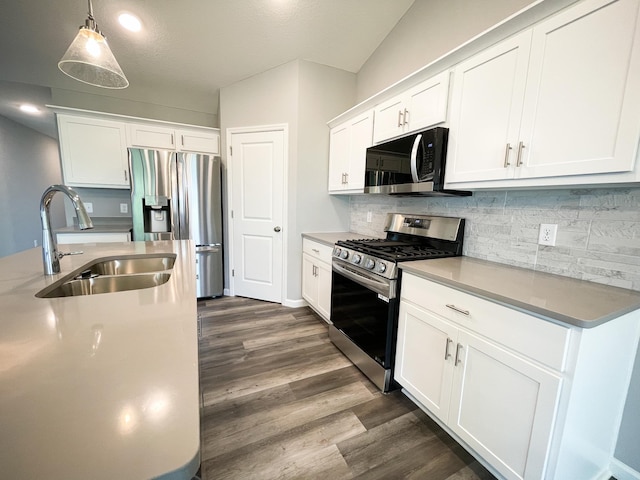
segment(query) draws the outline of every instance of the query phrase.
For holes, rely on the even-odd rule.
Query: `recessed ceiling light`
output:
[[[34,114],[40,113],[40,111],[36,106],[29,104],[22,104],[19,108],[20,108],[20,110],[27,113]]]
[[[136,32],[140,31],[142,27],[141,22],[135,15],[128,13],[121,13],[118,18],[121,25],[125,28],[131,31]]]

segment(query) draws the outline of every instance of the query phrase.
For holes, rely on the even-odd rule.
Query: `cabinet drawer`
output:
[[[324,262],[331,264],[332,255],[333,247],[329,246],[304,238],[303,241],[303,252],[306,253],[312,257]]]
[[[570,333],[570,329],[515,310],[410,274],[403,273],[401,298],[450,320],[467,329],[478,333],[559,371],[564,371],[566,354]]]

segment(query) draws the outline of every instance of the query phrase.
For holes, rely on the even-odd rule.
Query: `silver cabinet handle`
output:
[[[319,249],[317,249],[313,248],[312,251],[316,253],[317,254],[321,253],[320,252]]]
[[[456,347],[456,353],[455,357],[454,366],[457,366],[461,361],[461,357],[460,353],[462,349],[462,344],[458,343]]]
[[[517,157],[516,166],[519,167],[522,165],[522,151],[525,147],[523,142],[521,141],[520,141],[518,146],[518,150]]]
[[[345,184],[348,184],[349,182],[349,173],[345,173]]]
[[[170,134],[170,142],[172,146],[175,144],[174,141],[174,134],[172,134],[174,133]]]
[[[467,310],[464,310],[452,304],[446,304],[446,308],[447,307],[451,309],[464,315],[469,316],[470,314],[471,313]]]
[[[512,150],[510,143],[507,143],[506,145],[504,163],[504,167],[507,168],[510,164],[509,160],[510,150]]]
[[[399,110],[398,113],[398,127],[402,127],[403,125],[403,114],[402,110]]]
[[[409,113],[407,109],[405,107],[403,117],[403,124],[406,125],[409,123]]]
[[[274,231],[276,232],[280,232],[281,230],[281,228],[279,226],[275,226],[277,227],[274,227]]]
[[[126,169],[124,171],[124,180],[128,182],[128,173]]]
[[[453,340],[449,338],[447,338],[446,341],[445,354],[444,359],[447,360],[451,357],[451,353],[449,352],[449,348],[450,346],[453,342]]]

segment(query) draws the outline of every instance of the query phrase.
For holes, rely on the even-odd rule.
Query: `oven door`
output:
[[[365,353],[386,369],[392,368],[395,346],[395,341],[398,305],[395,293],[395,288],[396,281],[381,278],[376,275],[361,271],[338,259],[333,259],[331,306],[331,318],[334,327],[338,329]]]

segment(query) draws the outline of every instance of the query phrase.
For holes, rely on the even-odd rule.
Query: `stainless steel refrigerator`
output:
[[[220,157],[211,155],[150,149],[131,149],[129,151],[133,230],[133,241],[188,239],[194,240],[196,247],[197,277],[197,298],[221,296],[223,291],[222,214]]]

